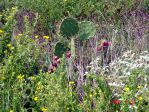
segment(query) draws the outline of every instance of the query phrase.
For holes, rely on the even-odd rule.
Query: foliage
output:
[[[80,40],[86,40],[94,36],[96,32],[96,28],[94,24],[92,22],[88,21],[82,21],[79,25],[80,32],[79,30],[79,36]]]
[[[75,19],[71,18],[68,18],[64,19],[60,26],[60,29],[61,33],[64,37],[68,37],[69,38],[76,35],[78,33],[79,29],[78,23]]]
[[[3,21],[1,20],[5,21],[1,27],[0,28],[1,31],[0,36],[0,42],[1,40],[0,45],[0,62],[2,62],[4,57],[5,57],[5,52],[10,50],[7,45],[8,44],[10,43],[12,34],[13,32],[13,27],[16,21],[15,22],[14,17],[17,11],[17,8],[15,7],[11,8],[13,9],[8,9],[5,11],[3,11],[2,15],[0,17],[0,21]]]
[[[58,42],[55,47],[55,53],[54,54],[59,57],[62,57],[63,55],[67,50],[67,46],[60,42]]]
[[[2,0],[2,4],[5,10],[0,11],[0,112],[52,112],[118,112],[132,112],[130,111],[143,112],[148,111],[149,91],[148,87],[149,61],[149,54],[147,50],[147,46],[143,48],[147,51],[136,52],[133,46],[136,42],[136,48],[140,48],[139,43],[147,45],[148,23],[147,19],[148,15],[147,8],[147,1],[139,2],[135,0],[129,0],[125,1],[121,0],[116,0],[112,1],[102,0],[98,3],[97,0],[37,0],[32,1],[26,0]],[[14,31],[18,30],[16,25],[19,21],[15,18],[21,19],[18,17],[18,10],[22,18],[21,12],[26,11],[30,11],[33,13],[34,17],[27,12],[20,27],[24,26],[21,34],[18,34]],[[39,24],[41,24],[41,29],[35,28]],[[142,6],[143,11],[139,10]],[[104,34],[101,32],[107,32]],[[40,31],[41,33],[37,35]]]

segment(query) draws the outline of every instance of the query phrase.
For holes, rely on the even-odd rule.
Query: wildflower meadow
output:
[[[0,112],[149,112],[149,0],[0,0]]]

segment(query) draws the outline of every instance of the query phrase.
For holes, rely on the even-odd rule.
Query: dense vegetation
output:
[[[147,0],[96,0],[12,0],[2,0],[0,3],[0,112],[148,112],[149,110],[149,53],[149,1]]]

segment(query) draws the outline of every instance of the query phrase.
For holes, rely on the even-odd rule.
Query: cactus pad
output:
[[[72,18],[66,18],[66,20],[65,18],[61,24],[60,29],[61,34],[65,37],[68,37],[69,38],[77,34],[79,30],[78,22],[74,19]]]
[[[63,55],[67,50],[68,49],[67,45],[63,44],[65,43],[58,42],[55,47],[55,49],[54,54],[59,57],[59,58],[63,56]]]
[[[92,22],[88,21],[82,21],[79,25],[80,31],[79,32],[79,36],[80,40],[85,40],[90,38],[94,36],[96,32],[96,28],[94,24]]]

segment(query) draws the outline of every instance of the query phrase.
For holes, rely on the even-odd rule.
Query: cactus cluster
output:
[[[65,37],[67,37],[67,39],[71,39],[71,49],[73,56],[75,55],[74,46],[74,41],[75,43],[74,39],[76,39],[73,37],[80,37],[78,38],[82,41],[89,39],[94,36],[96,32],[96,28],[94,24],[93,23],[89,21],[85,21],[79,22],[73,18],[69,17],[67,18],[65,18],[62,22],[60,26],[60,32],[62,36],[66,39]],[[68,46],[61,42],[58,42],[55,47],[55,55],[60,57],[67,51],[66,49],[67,47]]]

